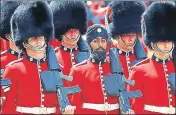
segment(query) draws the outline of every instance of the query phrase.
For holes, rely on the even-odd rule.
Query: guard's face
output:
[[[40,48],[39,49],[45,45],[45,39],[42,35],[42,37],[32,37],[28,39],[28,44],[36,48]],[[45,48],[45,47],[44,46],[44,48]]]
[[[172,52],[170,51],[172,50],[174,46],[173,42],[159,42],[155,43],[160,50],[166,53]]]
[[[107,45],[107,41],[103,38],[99,37],[99,38],[93,40],[90,44],[92,50],[95,51],[95,50],[102,51],[106,50]]]
[[[129,46],[133,46],[135,43],[137,35],[133,33],[129,33],[131,34],[125,34],[121,35],[121,38],[125,44]]]
[[[69,30],[65,33],[66,40],[67,38],[68,40],[68,41],[72,42],[76,42],[74,43],[78,42],[80,34],[80,31],[77,29],[71,29]]]

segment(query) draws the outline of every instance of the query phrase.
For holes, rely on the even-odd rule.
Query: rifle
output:
[[[87,60],[90,54],[89,47],[85,40],[84,41],[83,37],[80,37],[79,41],[78,42],[78,46],[80,51],[79,51],[75,57],[76,61],[79,63],[85,60]]]
[[[78,86],[70,87],[64,87],[62,78],[68,81],[72,81],[73,78],[71,76],[67,76],[63,74],[57,60],[54,49],[53,47],[49,46],[47,50],[48,55],[47,60],[48,61],[49,71],[43,71],[41,74],[42,85],[45,92],[48,92],[57,93],[58,100],[60,107],[61,112],[64,112],[66,106],[70,105],[70,103],[67,96],[69,94],[77,93],[80,92],[80,88]]]
[[[135,83],[135,82],[131,80],[127,80],[123,73],[123,72],[118,55],[117,54],[117,48],[111,48],[109,53],[110,55],[111,72],[111,73],[104,77],[105,89],[106,93],[111,96],[117,96],[119,99],[120,109],[122,113],[126,113],[130,108],[131,110],[130,102],[129,104],[129,99],[134,98],[136,98],[142,96],[141,92],[139,90],[133,91],[127,91],[126,88],[126,83],[130,85],[134,85]]]
[[[112,47],[112,42],[113,44],[111,37],[112,37],[112,33],[111,33],[108,21],[107,15],[105,15],[105,27],[107,31],[108,35],[108,40],[110,44],[110,47]]]
[[[171,73],[168,77],[169,83],[170,81],[172,91],[175,96],[176,96],[176,73]]]
[[[134,47],[135,54],[136,58],[137,59],[133,61],[130,65],[131,67],[138,63],[147,58],[147,56],[144,50],[143,46],[142,46],[140,41],[139,38],[136,38],[136,43]]]

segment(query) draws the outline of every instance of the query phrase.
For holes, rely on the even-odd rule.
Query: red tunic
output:
[[[103,114],[107,113],[105,111],[101,111],[90,109],[86,109],[82,107],[84,102],[85,103],[102,104],[103,104],[107,102],[110,104],[114,104],[118,103],[118,98],[116,97],[107,96],[105,93],[104,84],[102,80],[104,76],[110,73],[110,66],[109,62],[106,62],[100,65],[92,62],[88,60],[89,61],[85,61],[75,66],[71,69],[71,71],[70,75],[73,76],[74,80],[73,78],[72,86],[78,85],[80,87],[81,91],[82,92],[73,95],[70,101],[72,105],[76,106],[76,109],[75,114]],[[117,114],[119,113],[119,109],[115,109],[117,110],[107,111],[108,114]],[[102,67],[102,71],[101,69]]]
[[[130,63],[134,61],[135,59],[136,61],[136,57],[133,50],[132,50],[128,52],[122,51],[124,50],[119,49],[118,53],[120,60],[121,65],[125,76],[128,80],[130,70],[131,68],[130,67]]]
[[[69,75],[70,71],[70,69],[71,69],[73,65],[77,64],[77,61],[75,59],[76,54],[80,51],[79,50],[78,48],[73,48],[71,52],[71,49],[67,48],[63,46],[62,46],[57,49],[59,50],[56,50],[56,55],[59,63],[62,69],[64,75]],[[71,82],[64,81],[64,83],[66,86]]]
[[[134,80],[135,80],[135,85],[129,87],[129,90],[133,91],[134,90],[139,90],[142,92],[143,96],[144,97],[133,99],[132,103],[132,107],[134,110],[136,114],[157,114],[156,112],[152,112],[145,110],[144,109],[144,105],[151,105],[159,107],[169,107],[173,106],[174,107],[176,106],[175,101],[175,97],[172,92],[170,88],[170,85],[167,76],[175,71],[174,67],[173,62],[172,60],[168,59],[164,65],[163,61],[153,56],[152,59],[149,59],[144,63],[133,67],[129,79]]]
[[[11,80],[12,84],[10,87],[10,90],[5,94],[7,94],[5,104],[2,110],[2,114],[7,114],[11,113],[13,114],[18,113],[18,114],[20,113],[16,111],[17,106],[28,107],[28,108],[35,107],[58,107],[58,103],[56,93],[48,93],[44,92],[41,83],[40,72],[41,72],[48,69],[47,62],[46,64],[45,58],[41,59],[39,64],[37,64],[36,59],[28,57],[27,57],[23,59],[19,59],[19,61],[12,64],[7,67],[3,76],[3,77],[7,78]],[[60,110],[56,109],[58,113],[58,111]]]
[[[5,69],[5,66],[10,62],[16,60],[22,56],[24,54],[20,53],[19,53],[9,48],[9,49],[5,51],[0,55],[1,59],[1,69]]]
[[[9,48],[9,49],[4,51],[0,56],[1,60],[0,59],[1,63],[1,68],[0,69],[5,69],[6,65],[13,61],[18,59],[19,58],[24,54],[20,53],[19,55],[19,53]],[[0,97],[5,97],[5,94],[3,90],[5,87],[2,88],[0,85],[1,89],[0,87],[1,90]]]

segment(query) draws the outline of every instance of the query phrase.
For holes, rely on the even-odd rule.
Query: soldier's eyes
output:
[[[104,43],[107,41],[105,40],[103,40],[100,42]]]

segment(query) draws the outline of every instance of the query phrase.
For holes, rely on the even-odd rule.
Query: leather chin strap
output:
[[[122,44],[126,45],[128,48],[129,46],[134,47],[138,38],[136,37],[135,43],[132,45],[127,45],[123,40],[121,37],[122,36],[119,36],[120,40],[124,43]]]
[[[73,42],[74,41],[70,39],[64,35],[62,35],[63,37],[63,39],[67,39],[69,42]],[[80,35],[80,33],[78,37],[77,37],[79,41]],[[78,42],[78,41],[77,40],[77,42]]]
[[[153,43],[154,50],[155,50],[164,54],[165,54],[169,53],[173,50],[174,46],[173,44],[171,50],[166,52],[161,50],[162,49],[158,48],[157,44]]]
[[[47,47],[46,43],[42,46],[39,48],[34,47],[31,45],[27,43],[23,43],[24,46],[30,49],[35,51],[42,52],[43,50],[42,49]]]

